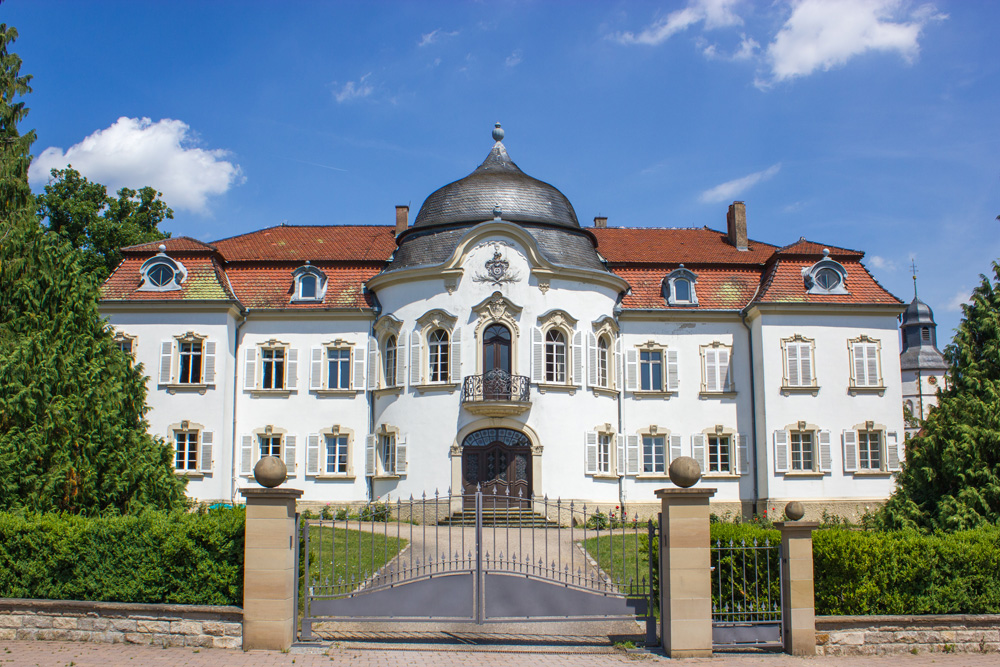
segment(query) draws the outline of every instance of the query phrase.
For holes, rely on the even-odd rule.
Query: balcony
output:
[[[465,377],[462,398],[463,407],[473,414],[496,417],[503,417],[521,414],[530,408],[530,380],[527,376],[512,375],[502,370],[494,369],[484,374]]]

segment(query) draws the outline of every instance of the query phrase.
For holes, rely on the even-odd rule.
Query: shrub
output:
[[[360,520],[364,521],[383,522],[389,522],[391,519],[391,508],[389,504],[377,502],[366,505],[361,511],[359,515]]]

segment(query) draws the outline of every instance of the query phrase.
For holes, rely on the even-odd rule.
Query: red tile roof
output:
[[[624,263],[673,264],[703,264],[707,263],[730,264],[762,264],[770,258],[776,248],[772,245],[751,240],[749,244],[749,250],[741,251],[729,244],[726,233],[706,228],[691,229],[638,228],[607,227],[589,229],[598,239],[598,252],[612,264]]]
[[[213,243],[228,262],[241,261],[310,261],[314,263],[321,261],[366,262],[385,263],[396,249],[395,228],[391,226],[334,225],[330,226],[277,226],[217,241]]]
[[[138,291],[141,281],[139,268],[149,258],[144,256],[127,255],[101,288],[101,298],[110,301],[168,301],[191,300],[215,300],[228,301],[234,298],[218,263],[213,256],[194,256],[184,257],[179,260],[187,270],[187,276],[179,290],[163,291]]]
[[[760,271],[753,268],[743,267],[729,269],[707,268],[696,270],[697,280],[694,288],[699,305],[686,307],[667,305],[663,293],[663,281],[669,271],[661,268],[637,267],[623,267],[615,269],[615,273],[627,281],[631,287],[631,291],[623,301],[623,308],[647,309],[692,310],[719,309],[732,310],[742,309],[751,301],[759,284]]]
[[[782,255],[798,255],[823,256],[823,250],[829,250],[830,256],[834,258],[843,258],[847,257],[860,258],[864,256],[865,252],[850,249],[840,248],[835,246],[825,245],[809,241],[802,237],[794,243],[778,249],[778,253]]]
[[[177,253],[175,254],[195,252],[199,253],[208,252],[213,252],[216,250],[213,246],[189,237],[182,236],[167,238],[142,244],[121,248],[122,252],[127,252],[142,253],[146,252],[157,253],[160,245],[166,246],[166,253]]]
[[[878,283],[859,261],[842,261],[848,275],[844,285],[850,294],[808,294],[802,274],[802,269],[811,266],[816,262],[810,259],[800,259],[790,258],[777,260],[764,277],[761,293],[756,300],[757,303],[826,303],[849,304],[901,304],[902,302]]]
[[[226,271],[238,300],[247,308],[285,308],[302,309],[331,308],[363,308],[373,306],[370,296],[363,293],[363,284],[380,271],[382,266],[364,265],[351,265],[317,262],[312,265],[323,271],[327,278],[327,288],[323,302],[292,303],[293,285],[292,271],[299,265],[271,263],[234,263],[227,266]]]

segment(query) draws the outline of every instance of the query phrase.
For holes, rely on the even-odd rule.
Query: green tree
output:
[[[147,433],[144,379],[140,367],[131,367],[129,358],[117,349],[99,312],[97,279],[83,269],[81,255],[57,234],[47,233],[36,224],[27,176],[33,132],[21,136],[16,128],[28,111],[18,98],[29,92],[29,77],[20,75],[21,59],[7,51],[17,32],[0,24],[0,139],[0,338],[0,509],[21,508],[93,513],[109,510],[128,511],[144,506],[175,508],[184,504],[184,482],[173,475],[171,448]]]
[[[137,191],[127,188],[118,189],[117,198],[109,196],[104,185],[90,181],[69,165],[63,170],[51,169],[52,180],[45,186],[43,194],[37,196],[37,214],[45,229],[60,235],[81,251],[84,269],[94,273],[99,280],[105,280],[121,262],[120,248],[170,237],[157,227],[164,219],[173,219],[173,211],[158,197],[162,195],[149,185]]]
[[[920,434],[907,441],[906,460],[898,477],[898,487],[881,514],[888,526],[954,530],[970,528],[983,523],[1000,524],[1000,264],[993,262],[994,282],[984,275],[981,284],[973,291],[970,303],[963,306],[963,318],[951,343],[944,351],[950,366],[948,388],[939,393],[939,403],[925,419]]]

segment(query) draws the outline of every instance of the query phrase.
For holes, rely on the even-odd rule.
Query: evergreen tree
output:
[[[132,368],[126,355],[118,350],[97,307],[97,281],[82,269],[80,255],[56,234],[47,234],[36,224],[27,176],[33,132],[20,136],[16,127],[28,111],[18,98],[29,92],[29,77],[19,75],[21,59],[7,51],[17,31],[0,24],[0,274],[0,509],[18,508],[92,513],[112,509],[126,511],[149,505],[167,509],[184,504],[184,482],[173,475],[171,448],[147,433],[144,380],[140,367]]]
[[[951,343],[944,351],[950,366],[948,389],[939,392],[939,405],[931,410],[919,434],[907,442],[906,460],[897,480],[898,488],[883,510],[882,517],[890,527],[918,527],[930,529],[958,530],[984,523],[1000,523],[1000,264],[993,262],[994,282],[985,276],[972,295],[971,302],[963,307],[963,318]]]

